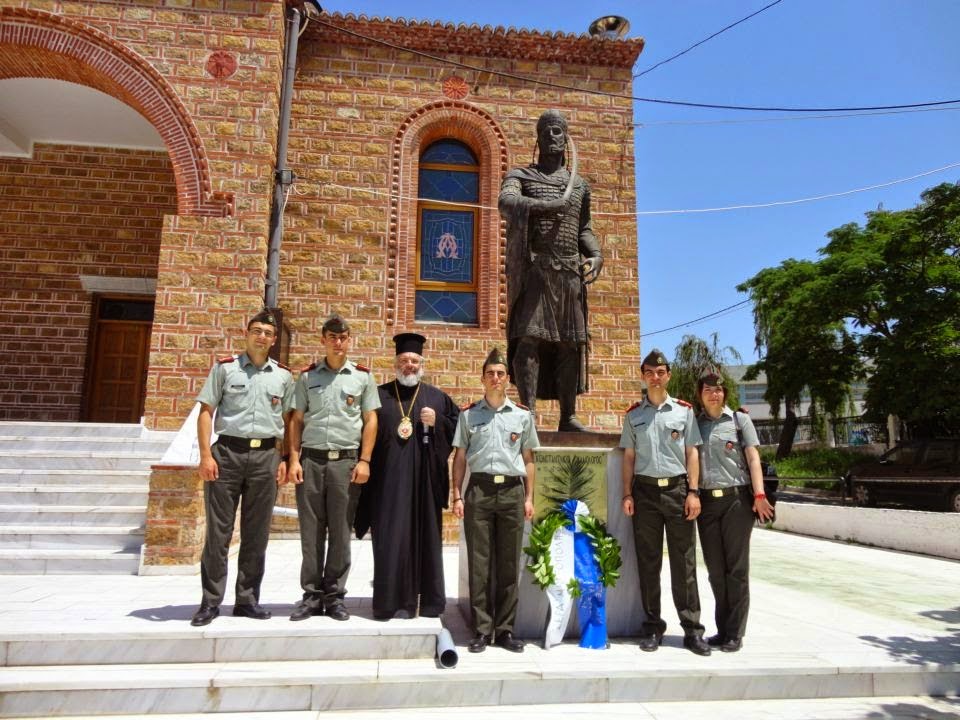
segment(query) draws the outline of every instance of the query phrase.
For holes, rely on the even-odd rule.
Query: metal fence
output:
[[[845,417],[843,418],[833,418],[830,422],[833,438],[837,446],[856,446],[876,443],[887,444],[888,438],[887,427],[883,424],[865,422],[861,417]],[[784,421],[780,419],[753,420],[761,445],[775,445],[779,443]],[[794,443],[809,443],[818,440],[809,417],[802,417],[797,419],[797,428],[794,435]]]

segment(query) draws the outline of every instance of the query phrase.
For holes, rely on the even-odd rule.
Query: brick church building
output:
[[[264,304],[285,50],[285,4],[280,0],[0,0],[0,312],[8,329],[0,342],[6,361],[0,369],[0,420],[140,422],[151,430],[176,430],[184,423],[213,358],[240,347],[246,319]],[[505,228],[495,207],[500,182],[508,168],[532,162],[537,116],[551,106],[566,113],[579,158],[579,171],[592,185],[593,226],[606,261],[601,278],[590,287],[591,391],[579,399],[578,414],[593,429],[618,431],[621,412],[640,393],[638,279],[631,71],[644,41],[325,13],[307,22],[299,38],[287,161],[296,178],[285,199],[277,297],[284,319],[283,359],[296,369],[319,356],[321,323],[331,311],[340,311],[353,325],[352,358],[373,368],[379,383],[392,373],[392,334],[409,329],[426,334],[427,377],[461,403],[479,394],[480,363],[490,347],[506,345]],[[111,140],[111,128],[96,121],[96,109],[133,111],[155,141]],[[67,129],[79,127],[72,100],[79,96],[102,140],[79,140]],[[541,427],[556,427],[556,402],[539,405]],[[60,136],[33,133],[58,124]]]

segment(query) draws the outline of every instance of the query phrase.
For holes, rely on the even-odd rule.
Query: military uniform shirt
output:
[[[750,484],[749,470],[745,465],[735,423],[734,413],[730,408],[725,406],[722,411],[720,417],[714,420],[704,411],[698,417],[698,425],[703,442],[700,457],[701,466],[700,487],[708,490]],[[741,412],[738,419],[743,437],[744,445],[757,447],[760,443],[751,419],[746,414]]]
[[[523,450],[534,450],[540,446],[532,415],[529,411],[520,407],[507,398],[496,411],[482,398],[460,413],[453,443],[454,447],[465,449],[468,466],[471,472],[517,476],[526,476],[525,464],[522,455]]]
[[[305,412],[302,445],[308,448],[324,450],[339,450],[356,449],[360,445],[363,423],[361,414],[381,408],[376,384],[371,373],[360,369],[348,359],[337,372],[329,368],[324,359],[302,372],[296,383],[294,395],[294,409]]]
[[[263,367],[257,367],[245,352],[228,361],[220,361],[212,368],[198,397],[197,401],[216,409],[214,431],[218,434],[244,438],[282,438],[284,433],[283,414],[291,410],[293,406],[293,378],[291,373],[269,358]]]
[[[685,447],[701,446],[701,436],[691,408],[668,396],[662,405],[658,408],[651,404],[646,398],[638,405],[628,411],[625,417],[620,442],[620,448],[635,450],[634,474],[660,478],[672,477],[686,473]]]

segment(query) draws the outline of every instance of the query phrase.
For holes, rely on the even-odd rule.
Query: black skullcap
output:
[[[488,366],[500,364],[506,366],[507,362],[500,350],[501,349],[495,347],[490,351],[483,364],[483,370],[485,371]]]
[[[251,318],[248,323],[248,329],[255,323],[259,323],[271,326],[275,328],[277,327],[277,321],[272,311],[267,308],[265,308]]]
[[[396,355],[407,353],[414,353],[421,355],[426,339],[422,334],[406,332],[397,334],[393,338],[396,348]]]
[[[322,327],[322,333],[334,333],[336,334],[349,333],[350,329],[349,325],[343,317],[337,313],[332,313],[324,323]]]
[[[670,369],[669,364],[665,356],[661,350],[655,348],[641,361],[641,369],[646,366],[652,367],[661,366],[666,366],[668,371]]]

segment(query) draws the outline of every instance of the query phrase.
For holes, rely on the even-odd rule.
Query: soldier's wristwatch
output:
[[[695,494],[699,499],[700,495],[700,489],[698,488],[688,488],[687,490],[687,494]]]

